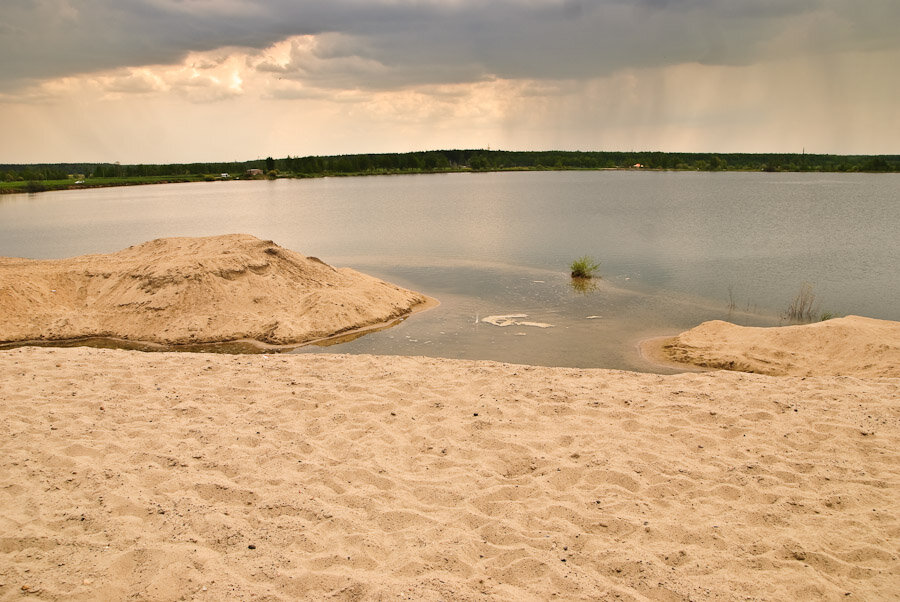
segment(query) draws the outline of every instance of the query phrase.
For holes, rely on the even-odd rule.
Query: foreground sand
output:
[[[649,359],[670,363],[708,368],[734,370],[779,376],[851,376],[900,377],[900,322],[855,316],[848,316],[816,323],[779,327],[745,327],[718,320],[706,322],[673,338],[664,338],[647,341],[643,350]]]
[[[900,380],[895,378],[775,377],[726,372],[666,376],[418,358],[322,355],[218,356],[77,349],[23,348],[0,352],[0,599],[86,600],[109,599],[176,600],[415,599],[438,600],[582,599],[667,600],[895,600],[900,587]]]
[[[163,344],[191,344],[241,340],[251,340],[276,345],[287,345],[307,342],[395,320],[434,300],[347,268],[336,269],[322,262],[249,235],[234,234],[210,237],[157,239],[107,255],[90,255],[58,260],[0,259],[0,341],[56,340],[89,337],[110,337]]]

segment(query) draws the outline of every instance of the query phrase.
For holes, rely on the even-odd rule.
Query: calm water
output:
[[[350,266],[439,298],[443,305],[394,327],[327,350],[354,353],[394,353],[498,360],[549,365],[646,369],[634,346],[643,337],[677,332],[709,319],[726,319],[748,325],[773,325],[804,282],[812,283],[821,311],[900,320],[900,238],[900,175],[640,172],[635,171],[493,173],[182,184],[0,196],[0,255],[45,258],[114,251],[152,238],[246,232],[339,266]],[[573,291],[566,270],[571,260],[586,253],[602,261],[602,279],[592,291]],[[488,315],[527,314],[517,320],[552,324],[547,329],[524,325],[496,326],[481,320]]]

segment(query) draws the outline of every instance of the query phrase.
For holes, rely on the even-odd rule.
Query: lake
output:
[[[819,311],[900,320],[900,236],[900,174],[843,174],[647,172],[638,170],[479,173],[175,184],[0,196],[0,255],[47,259],[113,251],[157,237],[249,233],[337,266],[349,266],[440,299],[440,307],[410,317],[398,326],[324,349],[329,352],[380,353],[493,360],[544,365],[652,370],[635,351],[639,339],[676,333],[710,319],[726,319],[744,325],[776,325],[803,283],[812,284]],[[601,261],[600,276],[588,290],[573,288],[567,266],[583,254]],[[306,347],[297,352],[320,352],[324,348]],[[521,316],[488,321],[489,316]]]

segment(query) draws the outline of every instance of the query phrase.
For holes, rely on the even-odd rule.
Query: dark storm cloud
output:
[[[298,52],[287,66],[277,66],[284,78],[309,79],[325,87],[388,87],[427,83],[474,81],[495,76],[513,78],[580,78],[607,74],[621,68],[696,62],[712,64],[747,64],[779,52],[818,53],[831,50],[876,49],[899,44],[896,29],[900,23],[900,2],[893,0],[650,0],[446,0],[442,2],[398,0],[5,0],[0,22],[0,91],[25,80],[93,72],[116,67],[176,63],[189,52],[235,46],[260,49],[297,34],[328,34],[312,55]]]

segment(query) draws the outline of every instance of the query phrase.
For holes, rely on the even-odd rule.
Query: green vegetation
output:
[[[33,193],[42,192],[47,190],[47,186],[43,183],[38,181],[30,180],[23,186],[24,191],[29,193]]]
[[[702,153],[544,151],[523,152],[478,150],[444,150],[437,151],[391,154],[375,154],[288,158],[275,160],[275,167],[279,172],[297,177],[314,177],[320,175],[351,175],[405,173],[424,173],[454,171],[636,169],[634,165],[641,165],[640,169],[710,171],[765,171],[900,172],[900,155],[878,157],[798,154],[726,154]]]
[[[12,181],[0,181],[0,194],[5,193],[41,192],[51,190],[121,186],[167,183],[205,181],[217,179],[209,176],[197,175],[179,175],[181,176],[109,177],[86,178],[79,181],[73,178],[44,180]]]
[[[23,192],[28,182],[39,183],[49,190],[65,188],[211,180],[239,178],[272,177],[304,178],[309,177],[522,170],[584,170],[615,169],[729,171],[900,172],[900,155],[865,156],[857,155],[699,153],[627,152],[535,151],[522,152],[469,149],[393,153],[272,158],[235,162],[172,164],[65,163],[59,164],[0,164],[0,192]],[[260,170],[256,175],[250,175],[250,170]]]
[[[573,261],[570,266],[571,273],[571,277],[575,279],[589,279],[594,277],[599,269],[600,263],[593,259],[592,257],[585,255]]]

